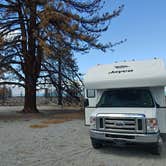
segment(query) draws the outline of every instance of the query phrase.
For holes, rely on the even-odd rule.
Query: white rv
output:
[[[106,142],[119,142],[121,141],[129,143],[144,143],[150,145],[152,152],[157,154],[161,153],[162,137],[166,132],[166,108],[164,88],[166,84],[166,67],[164,61],[154,58],[156,59],[141,61],[127,61],[104,65],[98,65],[90,69],[86,74],[84,78],[85,90],[85,96],[86,100],[85,105],[85,124],[90,126],[90,135],[93,148],[101,148]]]

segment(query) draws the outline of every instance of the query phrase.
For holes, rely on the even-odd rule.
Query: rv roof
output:
[[[148,87],[161,86],[165,86],[166,84],[166,69],[164,61],[160,59],[151,59],[153,60],[136,61],[132,61],[120,62],[111,64],[103,65],[98,65],[90,69],[87,73],[84,78],[85,87],[89,89],[97,89],[118,88],[139,87]]]

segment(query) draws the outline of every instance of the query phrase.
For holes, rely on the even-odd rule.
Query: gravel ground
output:
[[[163,152],[161,156],[156,156],[151,154],[146,150],[139,148],[122,146],[117,147],[113,146],[109,147],[108,146],[98,150],[93,149],[91,145],[88,132],[89,128],[86,126],[84,126],[84,120],[74,120],[59,124],[50,124],[45,128],[31,128],[30,125],[36,124],[40,124],[42,120],[40,119],[20,119],[4,120],[0,119],[0,166],[153,166],[166,166],[166,145],[164,144]]]

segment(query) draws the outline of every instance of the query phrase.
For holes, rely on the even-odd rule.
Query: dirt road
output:
[[[84,121],[80,119],[79,120],[76,115],[75,119],[68,121],[64,123],[44,123],[47,119],[36,118],[34,119],[9,119],[11,120],[4,119],[0,119],[0,166],[153,166],[166,166],[166,145],[164,145],[164,149],[161,156],[156,156],[151,154],[147,151],[143,149],[139,148],[127,147],[105,147],[99,150],[96,150],[91,147],[91,145],[88,132],[89,128],[84,125]],[[36,125],[39,124],[47,124],[47,125],[36,128],[31,127],[32,125]]]

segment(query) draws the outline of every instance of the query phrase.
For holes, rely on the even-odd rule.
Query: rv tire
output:
[[[102,147],[103,146],[101,142],[95,139],[91,138],[92,147],[95,149],[98,149]]]

